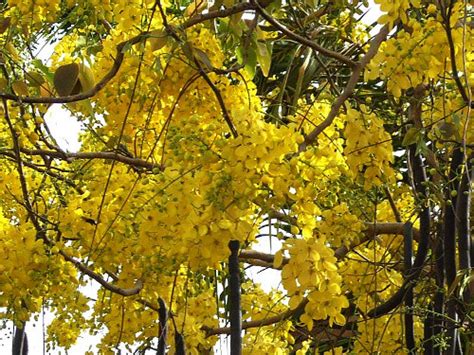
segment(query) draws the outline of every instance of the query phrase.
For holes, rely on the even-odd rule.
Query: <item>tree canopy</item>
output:
[[[472,1],[440,0],[376,0],[382,13],[376,24],[364,21],[368,1],[174,0],[26,0],[2,1],[0,16],[0,90],[2,118],[0,124],[0,317],[15,323],[22,348],[25,324],[45,310],[55,315],[47,330],[47,349],[71,347],[81,334],[103,334],[97,348],[100,353],[136,352],[206,354],[230,333],[230,354],[395,353],[472,353],[474,349],[474,248],[471,227],[474,129],[470,116],[473,106],[474,69]],[[73,118],[81,123],[79,151],[60,146],[48,126],[48,109],[60,105],[70,113],[63,118],[65,131]],[[280,287],[267,293],[253,278],[250,270],[280,269]],[[92,281],[100,287],[95,298],[86,295],[83,287]],[[41,55],[43,46],[55,46],[50,59]],[[264,251],[254,248],[262,240],[275,247]]]

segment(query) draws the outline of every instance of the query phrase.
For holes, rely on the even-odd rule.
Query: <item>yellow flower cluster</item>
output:
[[[287,320],[277,324],[255,328],[247,329],[243,340],[243,354],[249,355],[256,354],[285,354],[289,348],[293,345],[295,341],[291,333],[292,322]],[[272,294],[268,294],[263,291],[258,284],[254,284],[247,282],[242,285],[243,292],[242,299],[243,321],[253,321],[264,320],[274,315],[279,314],[287,309],[281,302],[282,295],[278,292],[272,292]]]
[[[402,30],[381,45],[381,49],[370,63],[365,72],[365,80],[371,80],[379,77],[387,82],[387,89],[397,98],[401,96],[403,91],[429,81],[441,79],[446,71],[451,69],[451,62],[449,45],[445,29],[443,27],[440,16],[436,17],[429,17],[424,23],[413,19],[404,22],[410,30]],[[451,17],[451,22],[453,26],[451,30],[456,54],[456,63],[462,63],[464,53],[472,53],[472,41],[463,41],[464,36],[468,38],[472,37],[472,30],[468,25],[466,29],[455,24],[462,19],[464,10],[461,2],[453,6],[453,13]]]
[[[37,0],[33,1],[17,0],[8,1],[8,13],[13,19],[14,23],[20,24],[24,26],[31,26],[31,29],[36,29],[42,26],[46,22],[53,22],[56,20],[60,7],[61,0]]]
[[[398,0],[394,1],[384,0],[375,0],[376,4],[380,5],[380,10],[386,13],[379,17],[378,21],[380,24],[384,24],[388,23],[393,25],[393,23],[399,19],[404,23],[408,22],[407,10],[411,7],[419,8],[421,4],[421,0]]]
[[[345,118],[347,122],[344,131],[346,142],[344,152],[347,159],[347,163],[354,178],[362,182],[363,186],[367,190],[374,186],[379,186],[385,183],[392,183],[396,180],[391,164],[393,161],[393,154],[390,134],[386,132],[383,126],[383,120],[378,117],[373,113],[370,113],[367,107],[362,104],[358,111],[348,108]],[[366,133],[370,131],[370,135]]]
[[[88,304],[89,300],[84,295],[77,291],[70,292],[66,297],[58,298],[56,302],[53,306],[55,317],[52,322],[48,325],[47,331],[48,337],[48,346],[55,345],[68,349],[74,344],[75,344],[81,332],[89,326],[88,321],[86,321],[85,314],[89,308]],[[74,307],[69,306],[70,303],[74,303]],[[63,312],[66,307],[69,312]]]
[[[212,349],[217,340],[216,336],[207,337],[204,327],[211,329],[218,327],[217,312],[217,304],[212,288],[195,296],[190,296],[182,301],[181,305],[181,310],[175,318],[175,322],[180,327],[178,330],[183,336],[186,346],[187,353],[195,355],[203,354],[203,351]],[[171,346],[171,351],[175,350],[174,337],[173,331],[169,333],[169,342]]]
[[[213,284],[224,281],[229,240],[239,240],[243,249],[252,248],[264,216],[276,211],[287,237],[275,258],[275,268],[283,264],[282,283],[287,292],[267,294],[254,284],[243,284],[242,304],[244,321],[259,321],[307,302],[299,321],[311,331],[320,323],[343,325],[349,302],[364,313],[390,297],[403,282],[399,269],[401,236],[389,236],[358,247],[339,265],[333,250],[358,243],[365,225],[357,217],[364,215],[368,220],[393,221],[393,212],[387,200],[378,204],[374,213],[370,189],[384,184],[390,189],[403,221],[413,220],[414,202],[410,188],[395,185],[391,136],[384,128],[384,116],[362,105],[338,116],[303,153],[297,151],[305,135],[326,120],[333,104],[335,88],[311,87],[319,92],[296,103],[290,125],[267,123],[264,113],[272,103],[269,96],[262,98],[247,72],[218,74],[212,68],[225,69],[234,60],[225,40],[208,21],[184,30],[182,24],[190,17],[174,2],[161,1],[177,39],[163,28],[161,14],[154,0],[9,1],[7,14],[25,33],[14,41],[16,47],[28,37],[23,26],[41,30],[66,12],[73,29],[59,41],[49,64],[51,70],[69,62],[88,62],[97,80],[107,75],[121,53],[124,57],[117,75],[92,98],[66,106],[84,125],[81,151],[110,157],[117,148],[121,157],[134,156],[140,167],[106,159],[66,159],[59,153],[52,160],[22,152],[24,175],[35,216],[51,242],[45,243],[36,234],[27,211],[20,203],[24,198],[8,125],[0,119],[0,143],[3,155],[0,173],[0,252],[0,305],[6,318],[24,322],[45,306],[57,316],[48,329],[50,343],[69,348],[83,330],[107,330],[98,347],[103,354],[111,354],[117,342],[131,346],[158,336],[158,314],[152,310],[159,297],[172,304],[170,311],[191,355],[211,350],[218,337],[206,337],[205,328],[217,328],[223,307]],[[450,60],[445,30],[431,5],[427,9],[430,17],[415,21],[414,15],[425,11],[416,0],[378,1],[384,14],[378,22],[392,24],[401,18],[403,28],[385,42],[365,72],[365,79],[385,79],[389,93],[398,98],[418,84],[431,82],[432,102],[423,101],[422,123],[434,145],[461,141],[463,135],[472,140],[471,126],[466,126],[468,110],[459,110],[463,104],[449,77]],[[315,345],[308,342],[294,347],[294,318],[273,325],[246,330],[243,345],[245,354],[282,354],[294,351],[301,355]],[[400,316],[359,322],[355,353],[396,352],[403,346]],[[48,136],[40,108],[14,103],[7,106],[22,148],[46,149],[41,136]],[[118,287],[129,288],[143,280],[140,296],[122,297],[101,289],[93,303],[80,293],[76,269],[58,251],[82,261],[88,260],[88,267]],[[353,9],[345,9],[335,22],[329,15],[314,23],[350,43],[363,43],[368,35],[353,19]],[[457,61],[472,78],[472,44],[466,40],[473,30],[462,27],[463,6],[455,4],[451,21]],[[27,71],[32,65],[20,49],[6,43],[4,54]],[[117,44],[146,32],[134,45],[126,45],[117,57]],[[100,48],[96,55],[84,48],[84,35]],[[91,321],[83,315],[94,302]],[[175,347],[172,331],[167,339],[172,352]],[[218,24],[236,20],[238,16],[216,20]],[[356,104],[356,94],[346,101],[347,106]],[[267,40],[267,34],[259,32],[257,42]],[[296,72],[288,68],[288,80]],[[3,39],[11,35],[10,30],[1,35]],[[234,138],[230,125],[239,133]],[[10,71],[10,59],[3,64]],[[422,328],[416,318],[417,333]],[[340,346],[332,353],[343,353]]]
[[[364,224],[360,221],[358,217],[351,213],[347,204],[343,202],[321,213],[322,220],[318,224],[317,229],[319,233],[319,237],[324,241],[335,247],[343,246],[348,246],[352,243],[357,242],[361,236],[361,232],[365,229]]]
[[[301,317],[301,321],[311,330],[315,320],[322,320],[329,319],[330,326],[334,323],[341,325],[345,323],[345,317],[341,314],[341,310],[349,305],[347,298],[342,294],[341,287],[341,283],[342,279],[338,272],[337,261],[332,250],[322,241],[316,238],[311,238],[307,239],[293,239],[286,242],[284,248],[288,250],[290,257],[290,261],[282,268],[282,284],[287,291],[290,298],[289,304],[292,309],[296,308],[306,295],[309,301],[306,305],[304,314]],[[275,259],[275,265],[279,264],[284,251],[280,249]]]
[[[75,289],[78,285],[76,269],[70,264],[66,264],[61,257],[48,250],[42,240],[36,238],[36,234],[32,228],[28,229],[18,227],[13,220],[8,220],[0,208],[0,248],[3,256],[0,261],[0,307],[5,309],[1,316],[11,318],[16,322],[24,322],[29,320],[31,315],[40,312],[43,306],[51,306],[58,310],[58,317],[50,326],[48,332],[51,341],[67,347],[75,343],[80,331],[86,324],[82,315],[88,308],[87,299]],[[64,322],[71,322],[72,326],[63,332]],[[49,300],[45,303],[44,294],[48,294]],[[68,314],[63,313],[64,307],[68,307]]]

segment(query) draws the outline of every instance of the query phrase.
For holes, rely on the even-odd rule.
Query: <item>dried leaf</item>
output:
[[[8,80],[2,77],[0,77],[0,91],[1,91],[5,92],[8,86]]]
[[[11,18],[9,17],[3,18],[5,19],[0,20],[0,34],[4,33],[8,28],[9,27],[11,22]]]
[[[45,97],[51,97],[51,91],[52,91],[48,83],[46,81],[44,84],[39,87],[40,96]]]
[[[28,96],[29,94],[28,86],[27,85],[24,81],[18,80],[17,80],[12,83],[12,88],[15,94],[19,96]]]
[[[67,96],[71,94],[77,90],[77,85],[79,77],[79,65],[76,63],[69,64],[58,67],[54,74],[54,85],[56,90],[60,96]]]

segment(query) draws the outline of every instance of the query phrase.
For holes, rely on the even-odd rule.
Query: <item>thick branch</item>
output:
[[[27,334],[25,330],[25,328],[26,322],[21,322],[21,326],[15,326],[14,329],[14,335],[12,347],[12,355],[27,355],[29,347],[28,346],[28,341]]]
[[[337,248],[334,252],[337,259],[342,259],[351,250],[365,242],[374,238],[374,236],[387,234],[400,235],[404,235],[404,223],[379,223],[375,224],[367,222],[365,224],[366,228],[364,231],[364,237],[356,243],[348,247],[345,246]],[[274,256],[273,254],[264,253],[252,250],[242,250],[239,255],[240,260],[252,265],[264,267],[273,268]],[[415,241],[419,239],[419,231],[413,228],[412,230]],[[290,259],[283,258],[282,266],[288,263]]]
[[[92,159],[113,160],[132,166],[140,168],[144,168],[148,170],[152,170],[155,168],[162,168],[159,164],[155,164],[138,158],[134,158],[130,157],[114,152],[79,152],[75,153],[58,151],[48,150],[44,150],[36,149],[34,150],[23,148],[21,150],[22,153],[33,156],[40,156],[64,160],[69,161],[79,159]],[[0,154],[2,153],[0,150]]]
[[[415,349],[415,337],[414,333],[413,312],[414,299],[413,298],[413,289],[411,288],[406,292],[405,303],[406,308],[404,316],[405,326],[405,334],[406,348],[410,354],[414,353]],[[409,273],[412,268],[413,246],[413,232],[412,234],[413,227],[410,221],[405,224],[404,237],[404,276],[405,280],[410,277]]]
[[[240,355],[242,352],[242,325],[241,302],[241,295],[240,272],[238,256],[240,245],[239,241],[235,240],[231,240],[229,243],[229,249],[231,250],[231,254],[229,257],[229,302],[231,347],[230,345],[231,355]]]
[[[275,316],[270,317],[258,320],[248,321],[242,323],[242,329],[246,329],[260,327],[274,324],[293,317],[296,316],[303,311],[309,300],[305,299],[294,309],[292,311],[291,309],[284,312]],[[220,328],[210,329],[206,328],[207,336],[210,336],[220,334],[230,334],[232,328],[228,327],[224,327]]]
[[[449,175],[449,179],[450,183],[445,193],[446,202],[444,210],[444,246],[445,268],[445,273],[448,287],[450,287],[456,278],[457,267],[456,269],[456,221],[457,213],[456,209],[458,196],[456,194],[452,194],[452,191],[458,192],[459,182],[457,179],[460,167],[463,161],[463,153],[459,147],[455,147],[452,154]]]
[[[167,328],[168,312],[164,301],[161,297],[158,299],[159,307],[158,313],[159,315],[159,329],[158,346],[157,355],[165,355],[166,351],[167,332]]]
[[[134,288],[126,289],[121,288],[111,284],[105,280],[98,274],[91,270],[82,263],[65,253],[64,251],[60,250],[59,252],[65,259],[73,264],[82,272],[96,281],[100,284],[106,289],[114,293],[124,296],[131,296],[135,295],[139,293],[143,287],[143,282],[140,280],[137,281]]]
[[[471,268],[473,262],[470,257],[470,251],[472,247],[471,243],[470,230],[471,229],[470,224],[471,198],[472,193],[471,180],[472,182],[471,173],[472,167],[470,162],[474,157],[472,155],[465,165],[465,170],[463,171],[461,181],[458,188],[457,197],[456,215],[457,215],[456,223],[457,223],[456,227],[458,239],[459,266],[461,270],[466,270]]]
[[[199,14],[192,17],[188,20],[182,24],[182,27],[187,28],[191,27],[194,25],[210,20],[217,18],[221,18],[226,17],[242,12],[249,10],[254,10],[256,7],[250,3],[244,2],[222,10],[217,10],[213,11],[203,14]]]

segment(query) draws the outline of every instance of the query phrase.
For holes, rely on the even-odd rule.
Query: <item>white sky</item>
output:
[[[77,120],[69,115],[62,105],[56,104],[51,107],[46,115],[46,122],[59,145],[68,151],[78,151],[80,147],[78,136],[81,126]],[[52,313],[46,313],[43,320],[41,314],[38,321],[31,320],[27,324],[27,331],[30,355],[43,354],[43,323],[45,327],[52,321],[53,317]],[[262,287],[266,292],[278,287],[281,279],[279,271],[270,269],[264,271],[262,268],[254,267],[249,270],[249,276],[262,285]],[[81,355],[90,350],[95,351],[95,345],[99,342],[100,336],[92,336],[87,333],[81,336],[76,345],[71,348],[68,352],[59,349],[47,354],[58,354]],[[11,354],[12,323],[10,321],[9,328],[0,332],[0,354]],[[255,249],[267,253],[273,253],[280,249],[281,243],[272,239],[272,246],[270,249],[269,239],[263,236]],[[369,24],[375,22],[380,15],[379,7],[370,0],[369,13],[363,18],[364,22]],[[224,340],[215,347],[216,353],[224,354],[228,354],[228,342]],[[91,283],[84,291],[86,295],[94,298],[97,290],[97,285]],[[49,58],[53,50],[52,47],[45,47],[38,57],[45,59]]]

